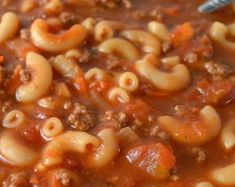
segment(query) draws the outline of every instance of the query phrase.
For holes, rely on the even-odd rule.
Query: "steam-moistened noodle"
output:
[[[14,0],[1,0],[0,5],[0,118],[1,122],[0,135],[0,186],[7,187],[235,187],[235,161],[234,157],[235,139],[235,33],[234,6],[228,6],[209,15],[198,12],[198,6],[204,1],[173,0]]]

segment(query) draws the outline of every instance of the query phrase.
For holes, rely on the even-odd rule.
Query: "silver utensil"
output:
[[[204,13],[209,13],[221,8],[229,4],[234,3],[235,3],[235,0],[208,0],[208,1],[200,6],[199,5],[198,11]]]

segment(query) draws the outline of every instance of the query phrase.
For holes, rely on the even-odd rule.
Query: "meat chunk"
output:
[[[78,130],[85,131],[86,131],[95,125],[95,120],[96,118],[92,110],[88,108],[88,107],[80,103],[76,102],[73,107],[73,109],[71,113],[70,113],[68,117],[68,121],[71,127]]]
[[[29,185],[28,180],[28,176],[25,172],[21,171],[16,171],[8,175],[8,177],[3,181],[2,186],[3,187],[28,187]]]
[[[220,79],[226,77],[232,73],[233,72],[232,68],[228,65],[220,63],[212,62],[214,61],[210,61],[206,63],[205,64],[204,66],[207,71],[211,76],[212,74],[213,79]]]
[[[194,156],[195,154],[195,157],[196,161],[200,163],[204,161],[206,158],[206,154],[204,150],[198,147],[194,147],[194,149],[193,147],[191,151]]]
[[[102,120],[105,121],[110,121],[114,123],[112,124],[116,125],[114,126],[118,128],[122,128],[126,126],[127,126],[128,118],[127,114],[123,112],[116,112],[109,110],[107,111],[106,111],[104,116]]]
[[[60,16],[60,19],[63,24],[68,27],[69,27],[77,23],[78,23],[79,18],[78,15],[74,14],[75,13],[66,12],[62,12]]]

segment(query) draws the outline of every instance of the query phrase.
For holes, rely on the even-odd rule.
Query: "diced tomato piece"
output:
[[[200,81],[197,84],[196,90],[200,93],[202,98],[205,103],[210,104],[216,104],[231,93],[233,89],[233,85],[230,81],[226,81],[210,82],[208,80],[204,79]]]
[[[144,122],[144,123],[148,121],[148,115],[145,114],[150,114],[151,112],[151,108],[152,110],[151,106],[150,106],[144,101],[139,99],[139,100],[136,101],[126,106],[126,111],[130,118],[133,118],[131,117],[136,116],[140,121]]]
[[[79,77],[75,79],[74,84],[75,88],[77,89],[79,93],[84,94],[85,94],[89,91],[88,90],[87,84],[84,78],[83,77]]]
[[[144,171],[147,174],[156,179],[163,179],[168,177],[170,169],[174,167],[175,165],[176,160],[174,155],[171,149],[165,145],[161,143],[149,143],[147,144],[138,146],[133,148],[129,150],[126,156],[126,157],[129,162],[130,163]]]
[[[180,44],[181,43],[187,42],[193,38],[194,34],[194,29],[193,29],[191,24],[190,22],[186,22],[181,25],[179,25],[172,31],[171,36],[171,41],[176,45]]]
[[[17,38],[19,39],[16,39],[10,42],[10,45],[9,45],[12,50],[14,50],[19,57],[25,59],[28,52],[30,52],[30,51],[39,53],[40,52],[39,49],[30,42],[23,39]]]

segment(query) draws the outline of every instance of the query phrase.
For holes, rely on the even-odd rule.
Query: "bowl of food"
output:
[[[171,0],[80,0],[22,0],[18,1],[2,0],[0,4],[0,118],[1,122],[0,135],[0,186],[7,187],[118,187],[235,187],[235,163],[234,159],[235,131],[235,71],[234,67],[235,37],[234,8],[231,4],[210,14],[198,11],[198,7],[205,1]]]

